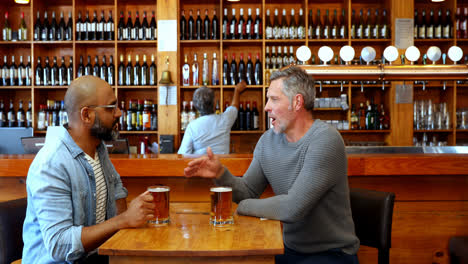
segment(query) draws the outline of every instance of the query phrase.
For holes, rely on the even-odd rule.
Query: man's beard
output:
[[[95,121],[93,125],[90,130],[91,135],[101,140],[108,141],[115,140],[119,137],[119,133],[118,131],[113,129],[117,123],[119,119],[115,119],[115,120],[110,128],[104,126],[99,118],[97,112],[96,114]]]

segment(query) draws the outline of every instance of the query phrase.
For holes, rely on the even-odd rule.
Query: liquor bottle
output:
[[[133,108],[134,102],[133,104],[133,100],[129,100],[127,114],[127,126],[126,130],[129,131],[133,131],[135,127],[136,119],[136,109]]]
[[[246,102],[245,117],[245,130],[252,130],[253,128],[253,114],[250,108],[250,102],[248,101]]]
[[[37,18],[34,27],[34,35],[33,37],[34,41],[39,41],[41,36],[41,32],[42,24],[40,18],[40,13],[38,10],[37,14]]]
[[[257,103],[255,100],[253,103],[253,108],[251,112],[252,112],[252,129],[254,130],[258,130],[259,128],[259,112],[257,108]]]
[[[91,63],[91,57],[89,56],[87,56],[87,63],[84,69],[84,75],[92,75],[92,71],[93,71]]]
[[[229,24],[229,34],[232,40],[237,38],[237,26],[236,13],[236,9],[233,8],[232,11],[232,15],[231,22]]]
[[[295,12],[294,9],[291,9],[291,16],[289,28],[289,35],[290,39],[297,39],[298,37],[298,28],[296,22],[295,16]]]
[[[16,125],[16,114],[14,108],[13,101],[11,98],[10,101],[9,111],[7,115],[8,123],[8,127],[15,127]]]
[[[288,66],[290,64],[289,59],[288,53],[287,50],[287,46],[284,46],[283,49],[284,53],[283,51],[282,62],[282,66]]]
[[[5,112],[4,101],[2,100],[0,100],[0,127],[5,127],[7,123],[6,110]]]
[[[270,64],[271,62],[271,56],[269,48],[269,46],[266,46],[265,59],[265,70],[267,70],[271,68]]]
[[[231,85],[235,85],[239,82],[238,81],[237,64],[235,58],[235,53],[233,53],[231,62],[229,74],[230,74],[230,83]]]
[[[202,33],[203,29],[202,20],[200,16],[200,9],[197,9],[197,17],[195,27],[195,35],[194,39],[199,40],[203,39],[202,38]]]
[[[299,10],[299,21],[297,27],[297,38],[300,39],[305,39],[306,33],[304,17],[303,13],[303,9],[301,7]]]
[[[147,19],[147,13],[145,10],[143,13],[143,19],[139,34],[139,40],[150,40],[151,36],[151,30],[149,27]]]
[[[64,37],[63,35],[64,40],[72,40],[72,23],[71,10],[68,14],[68,21],[66,25],[65,24],[64,33]]]
[[[273,27],[273,38],[276,39],[281,39],[282,31],[281,27],[279,23],[278,13],[278,9],[275,8],[274,14]]]
[[[21,12],[21,19],[18,31],[18,40],[21,41],[26,41],[27,39],[28,34],[27,33],[27,27],[24,18],[24,12]]]
[[[149,39],[152,40],[156,40],[157,38],[157,26],[155,18],[155,13],[156,12],[152,11],[152,16],[149,27],[150,34],[149,35],[150,36]],[[184,32],[186,32],[186,29],[185,30],[184,28]],[[185,29],[186,27],[186,25],[185,24]],[[148,33],[147,36],[148,37]]]
[[[442,21],[442,10],[439,8],[437,17],[435,18],[434,29],[434,38],[439,39],[443,38],[442,37],[442,26],[443,28]]]
[[[1,85],[4,86],[8,86],[9,84],[9,69],[7,61],[7,57],[5,54],[4,59],[4,61],[3,66],[1,70]]]
[[[93,19],[90,23],[90,27],[91,26],[89,30],[88,35],[89,40],[97,40],[98,38],[98,25],[99,23],[97,19],[97,14],[96,10],[94,10],[93,15]],[[102,33],[102,30],[101,31]]]
[[[98,65],[99,75],[97,76],[103,80],[107,82],[108,82],[108,75],[107,77],[108,70],[106,58],[106,55],[103,55],[102,60],[102,65],[101,63],[100,68]],[[97,64],[96,62],[95,66],[96,68],[96,64]]]
[[[197,113],[196,115],[195,109],[193,103],[193,101],[190,101],[190,109],[188,113],[188,123],[192,122],[193,121],[197,118]]]
[[[281,38],[284,39],[288,39],[290,38],[289,33],[289,28],[286,17],[286,9],[283,9],[282,13],[282,17],[281,34]]]
[[[96,77],[99,77],[100,69],[99,64],[98,57],[96,54],[94,64],[92,67],[92,75]]]
[[[196,39],[195,20],[194,22],[193,16],[193,12],[190,8],[189,12],[188,27],[188,40],[191,40]]]
[[[359,129],[362,130],[366,129],[366,111],[363,103],[360,103],[359,114],[358,113],[359,119]]]
[[[353,39],[357,38],[357,29],[358,25],[357,20],[355,15],[355,11],[353,8],[352,12],[351,23],[350,33],[350,37]]]
[[[315,37],[316,39],[320,39],[323,38],[323,26],[321,21],[320,10],[321,9],[317,9],[317,14],[315,22]]]
[[[71,55],[69,59],[69,64],[67,68],[66,81],[66,85],[70,85],[73,79],[74,79],[73,72],[73,58]]]
[[[429,39],[433,39],[434,37],[434,13],[432,8],[430,11],[430,14],[428,18],[426,18],[426,38]]]
[[[127,82],[124,84],[128,86],[133,85],[133,69],[131,61],[131,55],[128,55],[127,58],[127,63],[125,71],[125,81]]]
[[[255,85],[262,85],[263,72],[262,71],[262,65],[259,58],[260,58],[259,52],[258,54],[257,52],[256,59],[254,73]]]
[[[49,41],[53,41],[56,40],[57,24],[55,15],[55,11],[53,11],[52,14],[52,18],[50,28],[48,32],[48,39]]]
[[[144,108],[143,103],[144,105],[144,101],[142,100],[137,100],[136,117],[136,129],[137,131],[141,131],[142,129],[143,120],[142,120]]]
[[[244,39],[246,38],[245,31],[245,26],[246,26],[244,18],[243,8],[240,8],[240,12],[239,19],[236,30],[237,39]]]
[[[453,28],[452,20],[450,12],[450,9],[446,9],[446,14],[443,19],[442,32],[442,37],[446,39],[448,38],[452,38],[452,31],[453,33],[452,26]]]
[[[426,37],[426,25],[424,21],[426,14],[425,9],[423,9],[422,14],[419,18],[418,21],[419,19],[418,27],[419,39],[425,39]]]
[[[375,13],[373,21],[371,25],[371,38],[376,39],[383,38],[379,35],[381,34],[381,30],[380,26],[381,26],[379,13],[378,9],[375,9]],[[377,22],[374,20],[378,19],[379,21]]]
[[[197,86],[199,85],[199,64],[197,59],[197,55],[198,54],[194,53],[194,59],[192,65],[192,85]]]
[[[105,39],[104,34],[105,36],[105,23],[104,12],[105,11],[101,10],[101,16],[99,22],[97,19],[96,15],[95,15],[93,20],[92,23],[96,27],[94,39],[97,40],[103,40]],[[95,13],[93,14],[96,14],[96,10]]]
[[[223,39],[229,39],[230,35],[230,26],[227,14],[227,8],[224,8],[224,12],[223,19],[222,29]]]
[[[144,54],[143,57],[143,63],[141,67],[141,78],[140,76],[141,85],[146,86],[144,85],[149,85],[149,67],[148,67],[146,54]]]
[[[246,66],[243,57],[243,53],[240,53],[240,58],[238,68],[238,78],[239,82],[244,81],[242,80],[247,81],[246,78]]]
[[[216,9],[213,9],[213,17],[211,25],[211,39],[216,40],[220,38],[220,35],[219,30],[220,32],[219,25],[219,21],[216,14]]]
[[[58,116],[59,121],[59,125],[62,126],[67,123],[68,123],[68,118],[64,104],[64,102],[62,99],[60,102],[60,108]]]
[[[330,36],[333,39],[337,39],[338,37],[339,31],[338,33],[339,28],[339,24],[337,16],[337,11],[338,10],[334,9],[334,12],[331,25]]]
[[[260,8],[256,8],[256,17],[254,23],[253,29],[254,39],[262,39],[262,21],[260,15]],[[269,20],[269,17],[268,18]]]
[[[385,112],[383,104],[382,103],[380,109],[379,125],[379,129],[384,130],[385,130],[389,129],[390,125],[390,121],[388,116]]]
[[[131,29],[131,40],[137,40],[139,39],[139,35],[141,26],[139,18],[139,13],[140,12],[136,11],[135,23]]]
[[[281,69],[283,66],[283,58],[281,48],[281,46],[279,46],[277,47],[276,62],[276,67],[277,69]]]
[[[3,30],[3,41],[11,41],[12,39],[12,32],[11,27],[9,23],[8,16],[8,12],[5,12],[5,20]]]
[[[60,19],[57,28],[56,27],[55,38],[56,40],[63,41],[65,38],[65,23],[63,13],[63,11],[61,11],[60,14]]]
[[[372,106],[373,108],[372,103],[371,105],[367,99],[366,105],[367,104],[366,118],[366,122],[365,127],[366,125],[366,130],[375,130],[374,123],[375,123],[373,110]]]
[[[240,102],[240,104],[238,112],[238,130],[246,130],[246,112],[244,110],[243,106],[243,102]]]
[[[125,106],[125,101],[122,100],[120,106],[121,116],[119,117],[118,130],[121,131],[125,131],[127,128],[127,112]]]
[[[212,85],[219,85],[219,64],[216,53],[213,53],[212,66]]]
[[[135,40],[136,34],[135,36],[135,31],[131,29],[134,29],[133,23],[131,17],[131,13],[129,10],[128,15],[127,23],[124,29],[124,35],[123,39],[126,40]]]
[[[39,56],[38,59],[37,65],[35,71],[35,85],[39,86],[43,85],[43,69],[41,64],[41,60]]]
[[[32,104],[30,100],[28,103],[28,108],[26,112],[26,127],[32,127]]]
[[[58,85],[63,86],[67,84],[67,69],[65,65],[65,59],[63,55],[61,58],[61,64],[58,70]]]
[[[14,86],[18,84],[18,75],[17,68],[15,64],[15,57],[13,54],[11,61],[11,63],[9,69],[9,78],[8,83],[10,86]]]
[[[46,41],[48,40],[49,28],[49,23],[47,13],[47,11],[45,11],[44,16],[44,23],[42,24],[40,40],[42,41]]]
[[[117,35],[118,40],[124,40],[124,34],[126,37],[126,33],[127,29],[125,26],[124,21],[124,15],[122,10],[120,13],[120,17],[117,30]]]
[[[141,66],[139,62],[139,55],[136,55],[135,65],[133,67],[133,85],[137,86],[140,85],[141,85]]]
[[[50,75],[51,85],[54,86],[58,85],[59,84],[58,69],[59,69],[57,63],[57,58],[55,55],[53,58],[53,64],[50,71]]]
[[[365,38],[364,31],[364,24],[363,11],[361,8],[359,15],[359,23],[357,24],[356,31],[356,37],[357,39],[361,39]]]
[[[251,59],[251,53],[248,54],[248,59],[246,67],[246,81],[247,85],[255,85],[254,72],[254,68],[253,63]]]
[[[289,64],[297,64],[296,57],[294,56],[293,47],[294,46],[290,46],[290,51]]]
[[[152,102],[148,100],[144,100],[144,106],[142,116],[142,130],[145,131],[150,131],[151,129],[151,104]]]
[[[94,30],[93,32],[91,32],[92,28],[91,22],[89,16],[89,11],[86,12],[86,17],[83,24],[84,26],[84,31],[82,27],[82,40],[91,40],[91,38],[94,34]]]
[[[114,75],[115,69],[115,68],[113,60],[113,55],[110,55],[109,61],[109,66],[107,68],[107,81],[111,86],[114,85],[114,79],[115,73]]]
[[[386,9],[383,9],[382,16],[379,16],[380,20],[381,18],[380,27],[380,32],[379,37],[382,39],[386,39],[390,38],[390,32],[387,17],[387,13]]]
[[[314,28],[313,13],[312,9],[309,9],[308,21],[308,25],[307,34],[309,39],[313,39],[314,37],[314,32],[315,32]]]
[[[46,56],[45,63],[45,65],[43,69],[43,82],[45,86],[50,86],[51,84],[51,71],[50,67],[49,58],[50,57]]]
[[[270,10],[271,9],[267,9],[266,11],[265,28],[265,38],[268,39],[273,39],[274,34],[273,33],[273,27],[271,23]]]
[[[419,38],[418,29],[418,11],[419,10],[415,9],[414,16],[414,24],[413,28],[414,27],[413,31],[414,35],[414,39],[418,39]]]
[[[254,38],[253,33],[253,21],[252,17],[251,8],[248,8],[248,17],[246,22],[245,23],[245,34],[244,38],[247,39],[252,39]]]
[[[184,59],[184,64],[182,68],[182,72],[183,86],[189,86],[190,84],[190,67],[188,63],[188,58],[186,53]]]
[[[359,119],[357,114],[356,113],[355,105],[353,104],[352,103],[351,114],[350,120],[351,124],[351,128],[352,130],[356,130],[359,129]]]
[[[272,48],[271,58],[270,56],[271,66],[272,64],[271,69],[275,69],[277,68],[277,64],[276,49],[274,45]]]
[[[112,16],[112,12],[113,11],[109,10],[109,13],[107,22],[105,22],[104,39],[107,40],[113,40],[115,39],[115,35],[114,22]]]
[[[370,39],[372,35],[371,34],[372,24],[371,11],[369,8],[367,11],[366,19],[363,28],[363,38],[366,39]]]
[[[182,103],[181,120],[181,129],[183,132],[186,128],[188,124],[188,118],[187,105],[187,101],[183,101]]]
[[[83,61],[83,57],[84,56],[80,55],[79,63],[77,73],[77,77],[80,77],[85,75],[85,71]]]
[[[210,21],[208,15],[208,9],[205,9],[205,17],[203,21],[203,25],[202,38],[203,39],[207,40],[210,39]]]
[[[347,37],[347,26],[345,13],[345,9],[342,9],[342,13],[340,21],[338,26],[339,34],[339,38],[343,39]]]
[[[229,71],[229,66],[227,54],[225,52],[224,56],[223,67],[223,85],[229,85],[231,83]]]
[[[461,29],[462,33],[461,37],[464,38],[468,38],[468,8],[464,6],[463,19],[461,23]]]
[[[25,66],[23,62],[23,57],[24,56],[20,55],[20,64],[19,64],[17,69],[18,79],[18,85],[20,86],[24,86],[26,82],[26,70]]]
[[[151,62],[152,62],[149,68],[149,85],[156,85],[157,75],[157,68],[155,63],[154,54],[152,54],[151,57]]]
[[[19,107],[17,113],[16,112],[17,127],[26,127],[26,117],[25,112],[23,108],[23,102],[21,99],[19,102]]]
[[[209,65],[206,52],[203,56],[202,69],[202,85],[209,85]]]
[[[123,54],[120,55],[120,60],[118,68],[118,85],[121,86],[125,85],[126,84],[125,75],[125,68]],[[80,63],[81,61],[81,56],[80,58]]]
[[[151,129],[152,131],[156,131],[158,128],[158,119],[157,104],[153,104],[152,106],[151,119]]]

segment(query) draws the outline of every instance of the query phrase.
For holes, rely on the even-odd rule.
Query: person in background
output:
[[[233,200],[238,203],[237,214],[280,220],[283,224],[283,233],[285,249],[284,255],[276,255],[276,263],[359,263],[356,254],[359,247],[359,240],[355,234],[354,225],[351,212],[347,170],[347,162],[344,143],[338,131],[324,122],[313,118],[313,111],[315,96],[314,79],[303,70],[293,66],[271,74],[271,83],[267,93],[268,100],[265,109],[272,121],[273,128],[264,133],[256,145],[251,164],[243,177],[234,177],[220,162],[209,148],[206,155],[190,162],[184,172],[187,177],[197,176],[214,179],[214,183],[219,186],[229,186],[233,188]],[[272,186],[275,196],[263,199],[258,199],[268,185]]]
[[[84,76],[73,81],[65,93],[65,104],[69,119],[69,123],[46,135],[45,145],[38,153],[30,166],[26,182],[28,206],[23,229],[23,239],[24,243],[22,263],[106,263],[107,257],[97,255],[96,248],[120,229],[141,226],[153,217],[153,198],[148,192],[142,193],[130,203],[128,209],[126,201],[127,191],[123,186],[119,175],[112,164],[103,141],[115,139],[118,135],[117,124],[121,114],[114,92],[108,83],[94,76]]]
[[[240,94],[246,89],[246,82],[242,81],[236,85],[231,105],[220,115],[215,115],[215,99],[213,90],[206,87],[200,87],[194,92],[193,99],[195,108],[199,111],[201,116],[195,120],[189,123],[185,131],[184,136],[177,154],[207,154],[207,147],[211,147],[212,151],[217,154],[229,154],[230,144],[230,132],[233,125],[237,118],[239,105],[239,100]]]

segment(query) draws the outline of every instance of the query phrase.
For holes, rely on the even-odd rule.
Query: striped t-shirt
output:
[[[85,154],[85,156],[92,168],[95,176],[96,192],[96,224],[98,224],[105,221],[106,217],[106,210],[107,192],[107,188],[100,162],[98,153],[96,150],[94,159],[89,156],[90,155]]]

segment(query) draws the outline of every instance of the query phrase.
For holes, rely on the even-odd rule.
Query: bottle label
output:
[[[289,39],[289,28],[287,26],[283,26],[281,30],[281,38],[284,39]]]
[[[240,35],[244,34],[243,33],[243,29],[244,23],[241,23],[241,21],[238,25],[238,31],[237,29],[239,36],[240,38],[241,36]]]
[[[339,34],[340,38],[345,38],[346,36],[345,37],[346,33],[345,35],[346,29],[344,25],[340,27],[340,31]]]
[[[370,30],[370,26],[366,26],[364,30],[364,38],[368,39],[369,37],[370,39],[370,34],[371,34]]]
[[[377,25],[373,28],[372,33],[372,38],[376,39],[379,38],[379,26]]]
[[[320,39],[321,37],[321,27],[319,26],[318,25],[315,29],[315,35],[317,39]]]
[[[420,26],[418,31],[419,33],[419,38],[423,39],[425,38],[425,34],[426,30],[425,25],[421,25],[423,26]]]
[[[257,23],[255,24],[254,25],[254,34],[258,35],[259,33],[259,26],[261,26]]]
[[[440,26],[436,26],[438,27],[435,27],[434,37],[437,38],[442,38],[442,27]]]
[[[104,24],[102,23],[98,23],[97,26],[97,31],[102,32],[104,28]]]
[[[230,35],[233,36],[235,35],[235,24],[231,23],[230,28]]]
[[[182,71],[183,77],[183,86],[189,86],[189,81],[190,75],[189,77],[190,71],[188,64],[185,64],[183,67]]]
[[[139,28],[138,37],[140,39],[144,39],[144,35],[143,32],[144,34],[144,29],[143,28]]]
[[[137,29],[133,28],[129,31],[131,31],[131,38],[132,40],[136,39],[136,30]]]
[[[151,117],[150,113],[146,113],[144,114],[143,115],[143,119],[142,117],[143,126],[146,126],[147,123],[149,126]]]
[[[16,119],[14,114],[10,112],[8,114],[8,120],[11,122],[15,122]]]
[[[97,31],[95,29],[95,23],[87,23],[87,28],[88,32],[93,32]]]
[[[338,34],[337,36],[337,28],[336,27],[332,27],[331,34],[331,35],[333,38],[337,38]]]
[[[17,114],[17,118],[18,122],[23,122],[25,121],[25,117],[24,114],[18,111]]]
[[[266,35],[266,39],[272,39],[273,37],[273,28],[271,27],[267,27],[265,31]]]
[[[297,35],[299,39],[304,39],[305,37],[305,27],[303,26],[299,26],[297,29],[297,33],[298,31]]]
[[[446,38],[450,38],[450,27],[451,26],[448,25],[444,26],[443,31],[443,37]]]
[[[297,37],[297,28],[295,27],[290,27],[289,29],[289,33],[290,39],[296,39]]]
[[[252,23],[251,25],[251,23],[247,23],[246,26],[246,27],[245,31],[247,35],[251,34]]]
[[[387,30],[387,26],[385,25],[384,25],[379,29],[381,30],[380,37],[380,38],[384,38],[384,39],[388,38]]]
[[[426,37],[429,38],[433,38],[433,28],[432,26],[428,26],[426,29]]]
[[[253,129],[258,129],[259,127],[259,117],[258,115],[254,115],[253,118]]]
[[[146,36],[145,36],[147,40],[150,39],[154,39],[154,35],[153,37],[151,33],[152,31],[152,29],[150,28],[146,28],[145,33]]]

